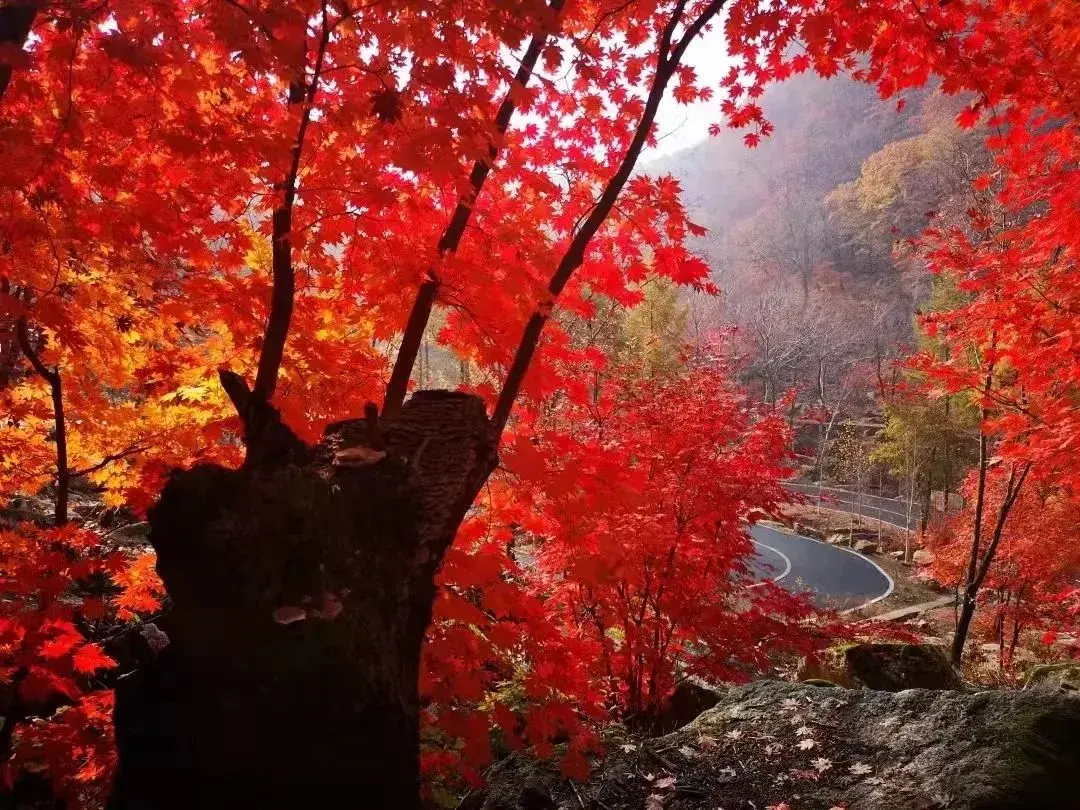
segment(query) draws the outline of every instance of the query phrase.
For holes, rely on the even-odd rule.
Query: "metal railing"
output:
[[[846,512],[865,518],[909,530],[917,530],[922,516],[919,506],[909,501],[889,498],[806,482],[785,482],[784,486],[791,491],[796,492],[807,497],[809,503],[817,507]]]

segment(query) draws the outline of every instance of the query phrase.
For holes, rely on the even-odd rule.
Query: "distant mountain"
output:
[[[763,99],[764,111],[776,127],[774,135],[752,150],[744,144],[741,133],[728,130],[688,148],[643,163],[641,171],[649,175],[670,173],[682,182],[684,198],[696,221],[712,231],[707,241],[714,252],[738,226],[777,201],[797,204],[802,200],[821,202],[834,187],[857,178],[862,161],[887,144],[921,132],[920,97],[910,99],[903,112],[897,112],[894,103],[881,101],[872,87],[842,76],[827,80],[809,74],[770,87]]]

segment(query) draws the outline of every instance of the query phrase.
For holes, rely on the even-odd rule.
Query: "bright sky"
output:
[[[720,81],[730,68],[731,63],[727,56],[723,29],[720,24],[715,24],[712,30],[689,46],[683,62],[695,68],[701,84],[714,88],[714,98],[709,102],[688,106],[676,104],[671,97],[670,90],[657,115],[658,146],[654,149],[649,149],[642,155],[643,160],[650,160],[685,148],[708,137],[708,125],[720,122],[719,102],[722,96],[718,89]]]

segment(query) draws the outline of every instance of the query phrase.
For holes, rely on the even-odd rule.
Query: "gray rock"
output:
[[[882,643],[852,645],[844,649],[844,668],[856,685],[871,689],[895,692],[913,688],[928,689],[963,689],[963,683],[951,664],[944,648],[925,644],[898,644]]]
[[[798,680],[824,679],[848,688],[863,688],[895,692],[913,688],[932,689],[962,689],[963,683],[951,665],[944,648],[929,644],[920,645],[879,643],[869,644],[840,645],[824,650],[814,657],[802,659],[799,663],[796,676]]]
[[[797,522],[794,522],[792,528],[795,533],[818,540],[821,540],[825,538],[825,533],[815,527]]]
[[[934,562],[936,556],[931,552],[924,549],[919,549],[913,552],[912,561],[917,565],[928,565]]]
[[[1074,661],[1069,661],[1051,664],[1037,665],[1029,672],[1025,681],[1025,689],[1058,690],[1080,694],[1080,662]]]
[[[879,549],[878,543],[874,541],[863,539],[861,539],[856,541],[853,547],[855,551],[867,555],[876,553]]]
[[[1080,769],[1080,702],[1065,694],[1041,691],[1001,691],[977,692],[910,690],[897,693],[817,687],[790,683],[761,681],[725,691],[719,703],[686,728],[662,738],[614,748],[596,768],[590,783],[571,786],[552,764],[542,766],[516,754],[492,769],[488,791],[476,807],[486,810],[525,808],[523,792],[549,796],[556,807],[640,810],[655,795],[666,809],[767,806],[787,802],[799,810],[827,810],[838,805],[854,810],[1064,810],[1080,807],[1074,780]]]
[[[716,705],[721,699],[720,693],[715,689],[693,679],[688,679],[679,683],[656,717],[649,720],[647,724],[654,733],[665,734],[683,727],[694,720],[705,711]]]

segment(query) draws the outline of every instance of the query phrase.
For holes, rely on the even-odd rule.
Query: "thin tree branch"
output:
[[[54,417],[54,435],[56,471],[56,486],[54,524],[58,527],[65,525],[68,521],[68,498],[70,486],[70,472],[68,468],[66,424],[63,399],[62,382],[58,369],[51,370],[46,367],[31,342],[25,315],[19,317],[16,327],[18,341],[20,348],[38,375],[47,382],[50,388]]]
[[[500,141],[507,131],[519,100],[519,95],[527,86],[535,70],[537,61],[551,34],[546,21],[540,21],[541,28],[532,38],[510,86],[497,112],[495,120],[495,136],[489,144],[487,156],[475,162],[470,173],[468,190],[459,200],[452,216],[438,243],[438,256],[440,260],[446,255],[455,253],[462,239],[481,191],[498,155]],[[394,415],[403,402],[416,359],[441,283],[436,267],[429,267],[426,278],[419,288],[407,321],[384,398],[382,413],[384,417]],[[565,0],[551,0],[548,10],[557,16],[562,10]]]
[[[73,469],[69,471],[69,475],[74,478],[94,473],[104,468],[110,464],[128,457],[145,451],[147,448],[140,444],[136,444],[122,450],[105,456],[98,462],[90,466],[83,468]]]
[[[329,24],[327,7],[324,1],[322,12],[322,31],[310,81],[305,87],[302,76],[290,83],[289,104],[302,104],[299,124],[288,171],[280,186],[283,197],[272,215],[272,266],[273,284],[270,310],[261,351],[253,394],[256,402],[269,403],[274,393],[290,325],[295,293],[295,277],[292,256],[292,213],[296,195],[299,171],[307,132],[310,124],[313,105],[319,85],[331,29]]]
[[[686,6],[687,0],[678,0],[667,23],[662,32],[658,44],[658,55],[659,64],[663,65],[672,57],[671,46],[675,31],[681,19]]]
[[[983,555],[975,581],[976,588],[980,588],[988,573],[1003,534],[1005,523],[1017,499],[1033,463],[1029,461],[1024,464],[1023,470],[1017,480],[1015,467],[1010,471],[1010,478],[1006,490],[1006,496],[999,510],[995,526],[991,537],[991,541]]]
[[[725,0],[712,0],[688,27],[683,37],[668,51],[670,43],[686,2],[681,0],[661,33],[658,43],[660,49],[654,78],[641,119],[618,169],[609,180],[601,197],[573,238],[548,284],[548,294],[529,319],[492,415],[492,430],[497,440],[502,433],[538,345],[538,341],[556,300],[577,268],[583,263],[586,251],[592,239],[606,220],[631,174],[646,143],[668,83],[679,64],[689,44],[724,6]]]

